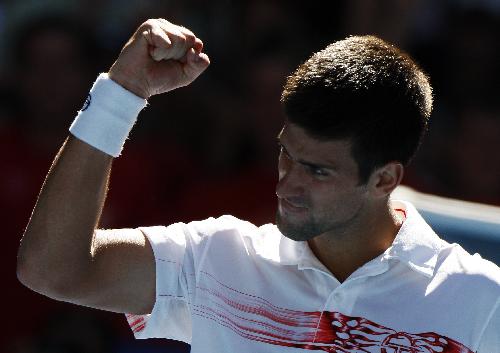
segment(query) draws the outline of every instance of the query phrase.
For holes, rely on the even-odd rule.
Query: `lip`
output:
[[[288,212],[298,213],[303,212],[304,212],[308,209],[306,207],[298,206],[292,203],[286,199],[284,198],[279,198],[279,207]]]

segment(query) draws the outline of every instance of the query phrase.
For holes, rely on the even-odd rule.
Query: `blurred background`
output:
[[[88,90],[98,73],[107,71],[123,45],[138,25],[148,18],[162,17],[191,29],[203,40],[213,65],[193,85],[150,100],[150,106],[144,110],[121,157],[115,161],[109,195],[101,223],[101,227],[133,227],[194,220],[229,213],[261,225],[274,220],[277,146],[274,141],[284,119],[278,99],[286,75],[313,52],[350,34],[376,34],[408,51],[430,75],[435,94],[435,106],[430,129],[418,156],[406,173],[404,184],[427,193],[500,206],[500,41],[500,2],[496,0],[406,0],[278,1],[186,0],[182,1],[54,0],[2,0],[0,4],[0,190],[3,252],[0,269],[3,282],[2,299],[5,305],[0,330],[0,351],[18,353],[187,352],[189,347],[180,343],[164,341],[135,341],[122,316],[51,301],[21,286],[16,280],[15,269],[17,246],[50,163],[67,134],[68,127],[84,101]]]

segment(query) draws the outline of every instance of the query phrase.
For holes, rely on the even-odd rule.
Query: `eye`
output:
[[[318,176],[324,177],[329,176],[329,172],[323,168],[319,167],[311,166],[306,166],[307,169],[309,173],[313,175]]]

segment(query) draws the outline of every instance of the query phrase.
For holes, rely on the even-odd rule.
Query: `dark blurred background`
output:
[[[500,206],[500,35],[500,2],[496,0],[412,0],[276,1],[186,0],[182,1],[54,0],[5,0],[0,2],[0,189],[3,251],[0,269],[3,283],[0,351],[17,353],[184,352],[189,348],[179,343],[164,341],[134,341],[122,316],[51,301],[21,286],[16,280],[15,269],[17,246],[51,161],[67,134],[67,130],[97,74],[108,70],[125,42],[137,26],[148,18],[162,17],[191,29],[203,40],[212,64],[206,73],[191,86],[150,100],[150,106],[143,111],[122,156],[115,161],[109,197],[102,219],[101,227],[132,227],[194,220],[228,213],[260,224],[274,221],[277,146],[274,141],[284,118],[278,100],[285,76],[314,51],[350,34],[376,34],[408,51],[430,75],[435,94],[435,105],[430,131],[416,159],[407,172],[404,183],[424,192]]]

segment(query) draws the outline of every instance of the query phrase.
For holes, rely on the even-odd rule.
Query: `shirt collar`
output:
[[[397,200],[399,201],[391,201],[393,208],[400,208],[405,210],[406,218],[395,238],[391,246],[382,255],[371,261],[361,268],[368,266],[374,270],[379,264],[384,265],[391,259],[396,259],[407,264],[409,268],[429,277],[433,275],[439,252],[447,243],[443,240],[439,238],[411,203]],[[280,262],[284,265],[297,265],[299,269],[314,269],[323,272],[329,273],[325,266],[319,261],[310,249],[306,242],[302,241],[295,241],[281,235],[279,250]]]
[[[388,248],[384,254],[384,259],[397,259],[408,264],[410,268],[429,277],[433,276],[439,253],[447,244],[445,241],[438,237],[436,233],[430,227],[411,203],[403,201],[392,201],[394,207],[402,207],[406,212],[406,218],[394,240],[392,246]]]

